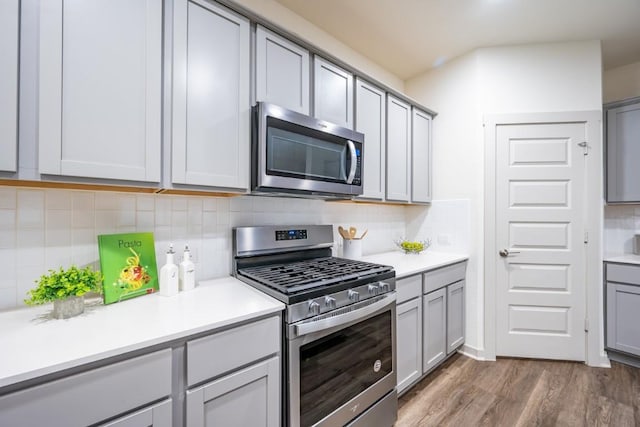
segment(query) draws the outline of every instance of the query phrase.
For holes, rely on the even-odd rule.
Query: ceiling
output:
[[[275,0],[342,42],[403,79],[411,78],[445,62],[480,47],[567,41],[602,40],[603,58],[605,70],[640,60],[640,0]]]

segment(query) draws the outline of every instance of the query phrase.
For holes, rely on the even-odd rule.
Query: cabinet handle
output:
[[[511,251],[507,249],[503,249],[499,251],[499,255],[504,258],[508,257],[512,255],[518,254],[521,252],[519,251]]]

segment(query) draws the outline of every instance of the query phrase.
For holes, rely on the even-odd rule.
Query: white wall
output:
[[[640,61],[627,65],[605,71],[603,78],[603,94],[604,102],[607,103],[640,96]]]
[[[404,92],[404,82],[398,77],[336,39],[332,36],[310,22],[273,0],[230,0],[284,29],[318,48],[323,50],[386,85],[400,92]]]
[[[158,267],[164,264],[166,250],[171,241],[180,255],[185,243],[189,244],[195,259],[197,280],[230,275],[231,266],[231,230],[233,226],[252,225],[331,224],[357,227],[360,231],[369,230],[363,242],[363,255],[396,249],[392,240],[405,235],[405,207],[326,202],[315,200],[243,196],[230,198],[198,197],[83,191],[30,189],[0,186],[0,290],[0,310],[22,306],[27,290],[34,286],[34,281],[48,270],[75,264],[81,266],[92,264],[99,269],[99,261],[96,235],[101,234],[139,232],[154,232]],[[338,233],[334,229],[335,255],[340,255]]]
[[[467,292],[468,310],[467,325],[467,349],[481,357],[485,353],[483,243],[485,238],[494,238],[484,235],[484,149],[483,118],[484,114],[588,110],[602,110],[602,80],[600,42],[585,42],[541,44],[478,49],[425,74],[405,82],[406,93],[419,102],[429,106],[440,114],[434,121],[434,199],[468,198],[471,212],[471,245]]]

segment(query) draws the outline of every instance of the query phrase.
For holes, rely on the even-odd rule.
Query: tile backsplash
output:
[[[408,207],[389,205],[331,202],[304,199],[248,196],[225,198],[194,196],[157,195],[73,190],[35,189],[0,187],[0,310],[22,306],[27,290],[32,288],[35,280],[49,269],[56,269],[60,266],[98,264],[97,235],[124,232],[149,231],[154,233],[159,268],[164,262],[166,249],[171,241],[180,256],[185,243],[190,245],[196,266],[196,280],[227,276],[231,268],[231,227],[244,225],[315,224],[353,225],[362,231],[369,230],[363,244],[363,255],[395,250],[393,240],[404,235],[409,238],[407,224],[427,218],[438,210],[433,207]],[[341,239],[335,230],[335,255],[341,255]],[[453,230],[451,237],[457,243],[458,237]]]
[[[634,252],[633,241],[634,235],[640,232],[640,206],[628,205],[611,205],[604,208],[604,254],[630,254]]]

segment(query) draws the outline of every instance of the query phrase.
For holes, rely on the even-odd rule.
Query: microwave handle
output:
[[[356,169],[357,165],[357,161],[355,145],[352,140],[347,140],[347,146],[348,146],[351,159],[349,174],[346,183],[351,185],[355,177]]]

